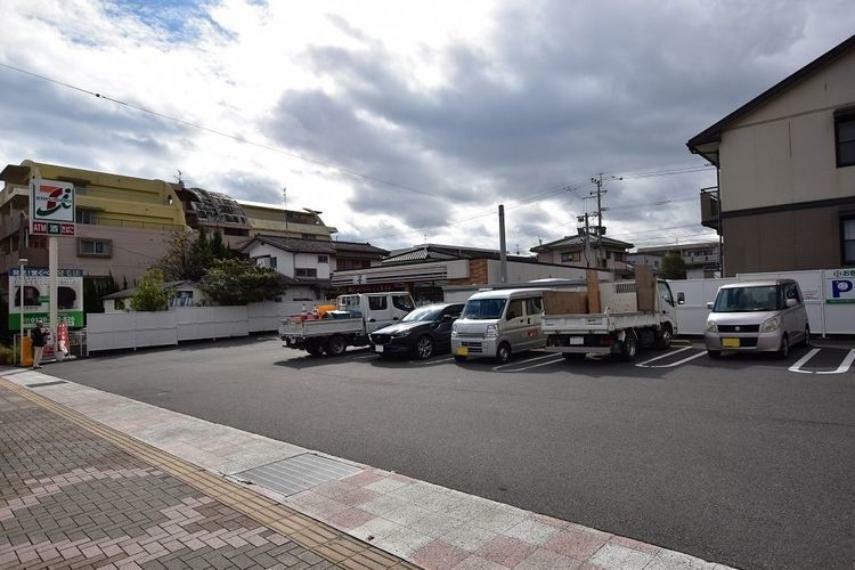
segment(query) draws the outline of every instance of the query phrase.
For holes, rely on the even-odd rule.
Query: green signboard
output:
[[[64,319],[69,328],[78,328],[84,326],[84,314],[82,310],[73,310],[69,311],[59,311],[58,316],[60,320]],[[40,320],[46,325],[48,324],[49,316],[48,312],[25,312],[25,317],[24,322],[25,328],[32,328]],[[20,329],[20,313],[9,313],[9,330],[16,331]]]

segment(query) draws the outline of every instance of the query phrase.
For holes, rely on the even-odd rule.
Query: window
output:
[[[369,306],[369,310],[387,310],[387,298],[384,296],[371,296],[368,298]]]
[[[111,240],[78,238],[77,242],[78,248],[78,256],[85,257],[111,257],[112,245]]]
[[[317,268],[295,268],[295,277],[312,278],[317,278]]]
[[[561,263],[567,263],[579,261],[579,252],[561,252]]]
[[[542,298],[538,297],[526,299],[527,315],[537,315],[543,312],[542,302]]]
[[[319,237],[313,234],[307,234],[303,233],[302,235],[301,233],[301,238],[307,240],[315,240]]]
[[[408,311],[412,311],[415,307],[413,304],[409,295],[394,295],[392,298],[393,306],[399,310]]]
[[[837,167],[855,166],[855,110],[851,110],[844,113],[835,114],[835,123],[836,155]]]
[[[269,259],[269,267],[276,270],[278,262],[278,258],[272,255]]]
[[[855,265],[855,216],[841,219],[841,244],[842,260],[844,265]]]
[[[97,224],[97,216],[96,211],[82,208],[77,208],[75,213],[76,223],[85,224]]]
[[[511,301],[508,307],[506,315],[506,320],[511,320],[517,318],[523,317],[523,306],[524,300],[520,299],[516,299]]]
[[[328,263],[328,256],[326,255],[318,255],[317,261],[319,262],[317,263]]]
[[[660,281],[658,284],[659,292],[662,299],[667,303],[674,306],[674,300],[670,288],[668,284]]]

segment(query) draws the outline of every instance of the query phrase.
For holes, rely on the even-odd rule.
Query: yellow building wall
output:
[[[98,224],[155,229],[177,229],[186,227],[184,214],[181,204],[169,185],[164,181],[138,178],[102,172],[91,171],[29,161],[24,161],[22,165],[31,167],[31,174],[36,174],[45,179],[72,181],[81,187],[76,196],[76,207],[94,210],[98,219]]]

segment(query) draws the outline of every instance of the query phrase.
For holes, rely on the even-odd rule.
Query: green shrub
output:
[[[15,350],[8,346],[4,345],[0,345],[0,364],[12,365],[16,363],[16,357]]]

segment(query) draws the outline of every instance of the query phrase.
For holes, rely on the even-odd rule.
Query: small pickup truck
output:
[[[323,354],[334,356],[342,355],[349,346],[367,346],[370,342],[368,335],[376,330],[397,322],[416,307],[409,292],[388,292],[386,293],[368,293],[341,295],[336,298],[336,310],[327,312],[324,318],[308,318],[304,315],[284,318],[280,323],[279,334],[286,347],[304,350],[314,357]]]
[[[555,293],[555,300],[545,296],[542,330],[546,338],[546,351],[562,353],[567,360],[584,359],[587,354],[615,354],[626,360],[634,360],[639,347],[668,348],[677,329],[674,303],[670,288],[666,281],[647,279],[645,285],[637,285],[637,281],[622,281],[601,283],[593,286],[598,287],[594,310],[590,310],[590,302],[591,290],[573,293]]]

